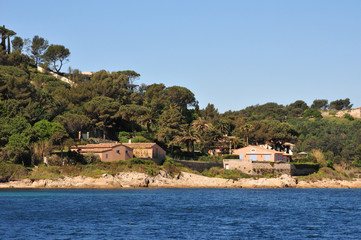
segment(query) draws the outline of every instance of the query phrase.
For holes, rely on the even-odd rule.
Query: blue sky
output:
[[[338,1],[330,0],[300,0],[296,1],[280,0],[217,0],[131,0],[127,1],[117,0],[94,1],[90,0],[56,1],[0,0],[0,24],[15,31],[22,38],[32,38],[35,34],[45,38],[52,44],[62,44],[71,50],[70,62],[62,69],[67,71],[68,66],[85,71],[98,71],[102,69],[113,71],[132,69],[141,74],[141,79],[136,83],[163,83],[167,86],[177,85],[186,87],[194,93],[202,109],[210,102],[221,112],[243,109],[248,106],[270,102],[287,105],[297,100],[303,100],[310,105],[314,99],[327,99],[331,101],[338,99],[350,98],[355,107],[361,106],[361,0]]]

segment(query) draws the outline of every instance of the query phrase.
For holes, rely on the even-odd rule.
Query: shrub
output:
[[[99,156],[95,154],[88,154],[84,155],[84,163],[86,164],[90,164],[97,163],[101,162],[101,160]]]
[[[160,169],[156,169],[158,168],[151,166],[149,166],[145,168],[145,173],[151,176],[154,176],[158,174],[159,170]]]
[[[182,168],[182,164],[177,162],[175,162],[171,160],[167,160],[163,163],[162,168],[162,169],[166,170],[170,176],[175,176],[175,175],[180,173]]]
[[[312,155],[320,165],[320,167],[327,167],[327,163],[325,159],[325,157],[322,151],[318,149],[313,149],[311,152]]]
[[[250,177],[249,176],[249,175],[243,173],[237,170],[227,170],[223,168],[215,167],[213,167],[207,171],[203,171],[202,174],[203,175],[209,177],[215,177],[229,179],[237,180],[240,178]]]
[[[131,139],[132,143],[137,143],[152,142],[146,138],[142,136],[137,136]]]
[[[17,164],[9,164],[2,161],[0,161],[0,178],[6,178],[9,180],[19,180],[27,177],[28,175],[28,171],[24,166]]]
[[[343,117],[351,121],[354,120],[354,116],[353,118],[350,114],[347,113],[343,115]]]
[[[64,161],[65,161],[64,159],[57,155],[50,155],[52,156],[48,157],[48,165],[55,166],[60,166],[64,165]]]
[[[225,154],[227,155],[223,155],[223,159],[239,159],[239,155],[235,154]]]
[[[119,137],[119,142],[124,143],[128,143],[128,142],[131,137],[129,132],[121,131],[123,132],[119,132],[118,139]]]
[[[145,164],[150,165],[154,163],[153,161],[144,159],[137,158],[133,158],[128,161],[132,164]]]
[[[310,117],[317,118],[322,118],[322,116],[321,112],[315,109],[311,108],[308,108],[310,109],[306,109],[303,113],[302,116],[305,118],[312,118]]]

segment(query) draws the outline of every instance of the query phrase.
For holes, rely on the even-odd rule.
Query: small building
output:
[[[234,154],[239,155],[239,159],[245,159],[253,161],[262,162],[287,162],[287,158],[291,155],[286,153],[269,149],[264,148],[259,146],[253,146],[251,145],[246,147],[238,149],[234,149],[231,154]]]
[[[166,158],[166,151],[161,148],[158,144],[154,143],[123,143],[124,145],[133,149],[133,153],[135,158],[149,159],[153,160],[157,163],[159,164],[163,162]]]
[[[239,159],[223,159],[223,167],[226,169],[235,169],[251,175],[269,174],[282,173],[291,174],[292,170],[292,165],[287,163],[287,158],[292,155],[282,152],[273,150],[258,146],[250,146],[252,145],[239,149],[235,149],[231,152],[235,155],[239,155]],[[283,164],[270,164],[275,162]]]
[[[81,154],[95,154],[99,156],[102,162],[110,162],[123,160],[127,160],[133,158],[133,149],[123,144],[119,143],[101,143],[99,144],[95,144],[79,145],[71,147],[71,151],[75,151]]]

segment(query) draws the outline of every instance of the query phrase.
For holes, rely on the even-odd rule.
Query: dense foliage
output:
[[[49,45],[48,41],[36,35],[32,40],[16,37],[13,31],[1,27],[0,64],[0,140],[1,160],[9,162],[30,165],[38,164],[43,157],[55,151],[62,151],[78,141],[79,133],[89,133],[90,137],[102,138],[126,142],[130,137],[135,142],[157,142],[173,155],[204,155],[217,149],[225,154],[229,154],[229,149],[239,148],[248,144],[268,144],[277,149],[285,148],[287,142],[296,144],[296,150],[310,152],[314,150],[321,151],[327,161],[357,166],[361,166],[361,121],[346,114],[344,118],[323,118],[320,111],[351,109],[350,99],[340,99],[329,103],[324,99],[316,99],[310,108],[302,99],[285,106],[274,103],[251,106],[239,111],[229,111],[221,115],[211,102],[203,109],[199,109],[198,102],[191,90],[180,86],[172,86],[168,87],[161,83],[155,83],[148,86],[144,84],[135,85],[141,75],[131,70],[112,72],[102,70],[89,76],[76,69],[69,68],[69,74],[60,73],[60,69],[71,52],[62,45]],[[49,66],[75,83],[71,86],[48,74],[36,71],[39,64],[49,70]],[[10,48],[10,37],[14,37],[12,41],[12,52]],[[23,53],[23,49],[27,49],[27,54]]]

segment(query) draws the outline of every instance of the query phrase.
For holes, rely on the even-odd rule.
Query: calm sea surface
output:
[[[0,239],[361,239],[361,190],[351,189],[144,189],[128,190],[71,189],[67,190],[0,190]]]

